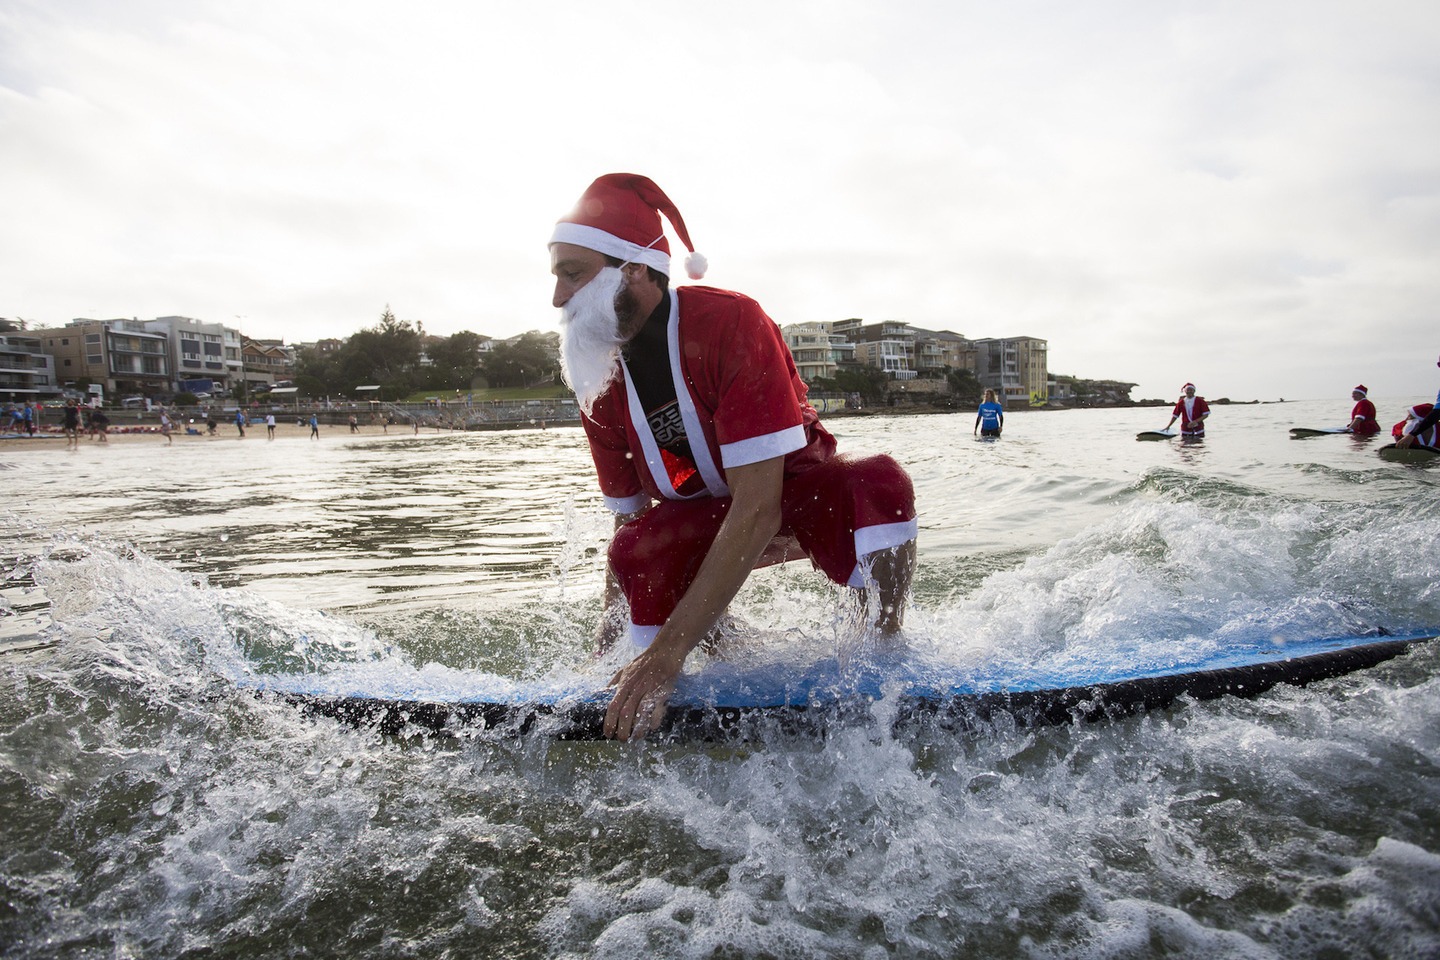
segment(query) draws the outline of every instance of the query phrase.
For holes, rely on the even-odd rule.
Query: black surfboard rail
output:
[[[1180,699],[1211,700],[1227,696],[1254,698],[1279,685],[1303,686],[1372,667],[1399,656],[1417,644],[1433,641],[1434,636],[1384,640],[1294,658],[1089,685],[1027,691],[978,693],[945,697],[903,696],[893,710],[893,728],[920,726],[961,731],[984,727],[1005,715],[1021,726],[1057,725],[1119,718],[1172,705]],[[606,702],[587,701],[570,704],[454,703],[300,694],[274,694],[308,715],[331,717],[356,727],[373,728],[383,735],[403,737],[428,734],[515,736],[535,735],[570,741],[601,740]],[[743,740],[766,733],[821,733],[834,723],[875,722],[874,700],[859,699],[825,704],[734,707],[679,705],[671,708],[653,738],[712,741]]]
[[[1440,461],[1440,448],[1417,443],[1407,448],[1402,448],[1393,443],[1381,447],[1376,451],[1377,455],[1386,460],[1394,462],[1417,464],[1426,464]]]

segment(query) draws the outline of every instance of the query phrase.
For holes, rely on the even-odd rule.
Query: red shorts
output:
[[[876,551],[898,547],[916,538],[917,527],[912,483],[902,467],[888,455],[859,458],[833,457],[783,481],[781,535],[791,536],[814,564],[836,583],[865,586],[860,559]],[[730,497],[660,501],[645,514],[617,529],[609,549],[609,565],[629,602],[637,639],[645,643],[665,623],[694,579],[730,507]]]

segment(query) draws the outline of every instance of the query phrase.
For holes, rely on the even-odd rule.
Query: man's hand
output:
[[[1405,434],[1396,441],[1396,446],[1400,448],[1410,448],[1415,442],[1415,436],[1412,434]]]
[[[723,522],[691,584],[648,648],[612,678],[615,694],[605,716],[604,734],[617,739],[639,739],[663,720],[666,704],[689,653],[709,635],[780,529],[784,457],[776,458],[726,469],[732,500]]]
[[[684,663],[686,650],[676,656],[665,647],[657,644],[645,650],[611,679],[610,684],[616,690],[606,713],[603,730],[607,738],[637,740],[659,727],[664,718],[668,701]]]

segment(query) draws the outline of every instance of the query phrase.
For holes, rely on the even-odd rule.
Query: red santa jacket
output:
[[[1181,397],[1172,411],[1172,416],[1181,419],[1182,433],[1204,433],[1205,427],[1202,415],[1209,412],[1209,407],[1203,397],[1197,395],[1193,399],[1193,408],[1191,414],[1187,417],[1186,410],[1187,401],[1193,398]],[[1194,427],[1187,426],[1192,421],[1198,421]]]
[[[1361,418],[1363,422],[1352,428],[1353,432],[1358,435],[1370,435],[1378,433],[1380,429],[1377,419],[1376,409],[1373,403],[1364,397],[1355,404],[1351,414],[1352,422],[1357,418]]]
[[[698,496],[729,496],[724,469],[784,456],[787,478],[834,455],[836,444],[805,397],[808,392],[777,326],[754,300],[737,293],[689,284],[672,290],[667,335],[676,394],[693,458],[693,464],[659,447],[637,399],[628,367],[596,402],[590,415],[582,417],[606,507],[619,514],[642,509],[652,498],[687,499]],[[684,482],[697,472],[704,485]],[[677,490],[699,487],[685,495]]]

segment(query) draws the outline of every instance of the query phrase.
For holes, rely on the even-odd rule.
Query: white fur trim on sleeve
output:
[[[720,449],[722,462],[726,468],[748,465],[781,456],[805,448],[807,441],[803,425],[796,425],[777,432],[722,445]]]
[[[602,496],[605,507],[613,513],[622,516],[638,512],[648,506],[650,499],[648,494],[641,492],[630,497],[624,498],[614,498],[607,496]]]

